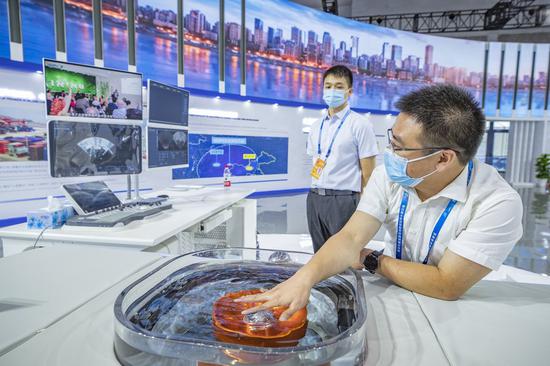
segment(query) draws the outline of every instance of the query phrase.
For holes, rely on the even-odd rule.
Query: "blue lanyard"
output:
[[[340,123],[335,133],[329,146],[329,148],[325,156],[325,161],[327,160],[331,153],[333,145],[340,130],[343,124],[352,111],[350,110],[349,109],[340,122]],[[321,153],[321,140],[322,132],[325,120],[328,118],[326,116],[322,121],[320,128],[318,140],[318,154],[320,157]]]
[[[397,226],[396,249],[396,259],[402,259],[403,237],[404,218],[408,203],[409,197],[409,192],[404,191],[400,207]],[[439,218],[430,237],[428,252],[422,264],[427,264],[432,250],[438,237],[440,231],[457,202],[456,200],[450,200],[447,206]],[[470,184],[473,167],[473,162],[469,160],[468,167],[467,185]]]

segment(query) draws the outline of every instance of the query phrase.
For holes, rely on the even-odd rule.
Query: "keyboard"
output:
[[[82,216],[75,216],[69,219],[65,225],[72,226],[101,227],[113,227],[120,224],[125,225],[137,220],[141,220],[149,216],[160,213],[165,210],[172,208],[171,204],[164,202],[156,202],[158,203],[147,205],[129,204],[117,207],[109,208],[95,214]]]

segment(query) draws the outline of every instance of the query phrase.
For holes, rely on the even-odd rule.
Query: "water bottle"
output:
[[[224,186],[227,190],[228,189],[231,187],[231,176],[230,165],[228,164],[227,163],[224,167],[223,177],[224,179]]]

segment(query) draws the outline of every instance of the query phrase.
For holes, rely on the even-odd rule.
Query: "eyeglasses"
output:
[[[458,152],[460,152],[458,150],[450,147],[432,147],[414,148],[396,147],[392,141],[396,140],[395,139],[391,128],[387,130],[388,143],[388,147],[394,152],[399,151],[415,151],[436,150],[452,150]]]

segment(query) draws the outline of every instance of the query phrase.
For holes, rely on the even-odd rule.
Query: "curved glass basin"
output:
[[[311,258],[311,254],[304,253],[242,248],[229,248],[200,251],[179,256],[167,262],[126,288],[118,297],[114,305],[115,321],[115,352],[120,363],[126,366],[164,365],[168,366],[207,365],[321,365],[329,362],[333,365],[362,365],[366,355],[366,304],[363,283],[356,272],[349,270],[316,285],[312,291],[307,308],[307,327],[297,342],[274,344],[248,342],[241,344],[216,335],[212,320],[213,305],[216,300],[228,293],[256,289],[268,289],[287,279]]]

